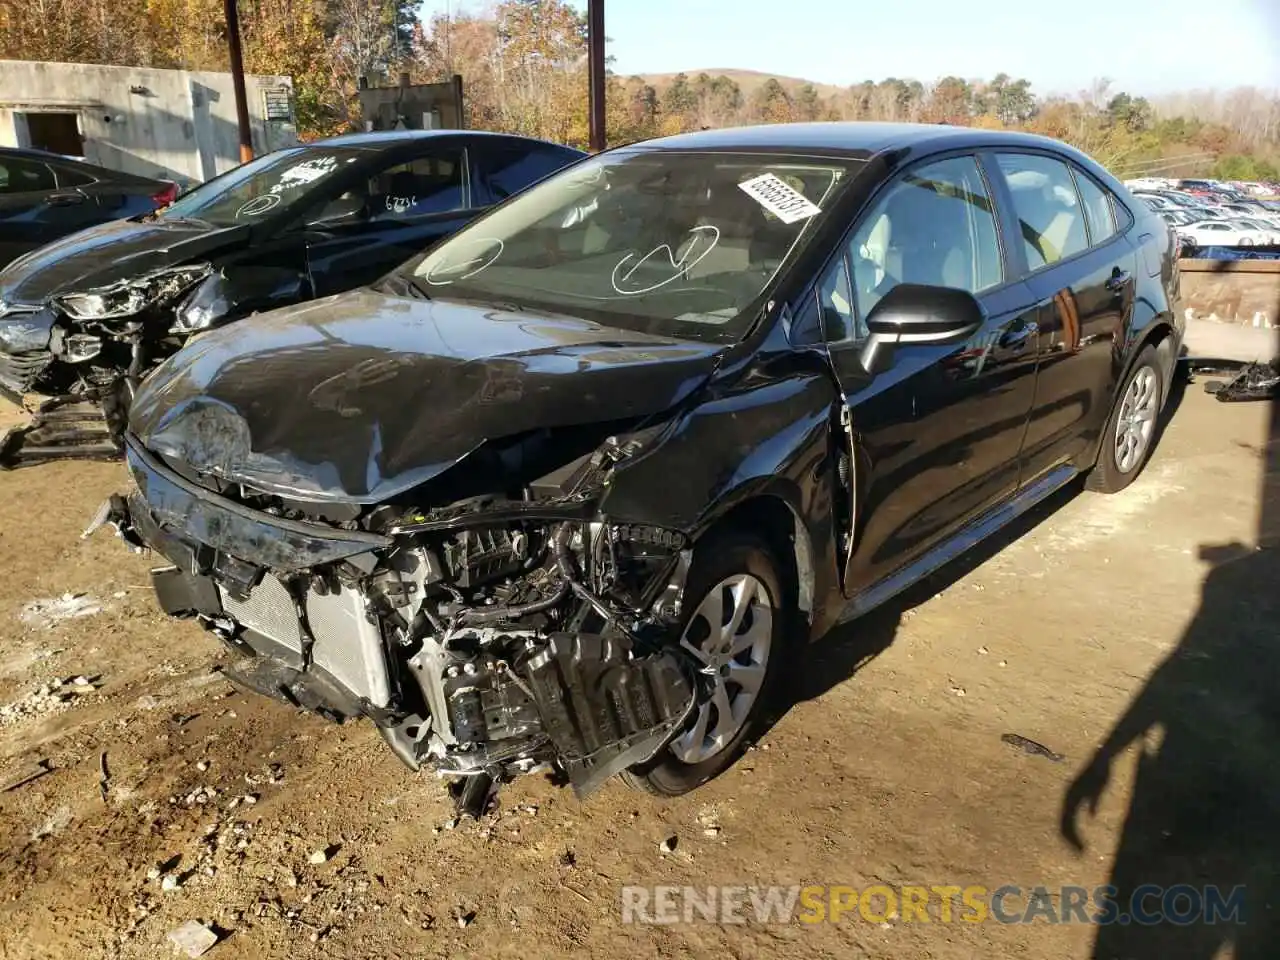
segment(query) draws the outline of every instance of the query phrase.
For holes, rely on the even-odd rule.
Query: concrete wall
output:
[[[1280,260],[1227,260],[1181,259],[1179,263],[1181,295],[1187,316],[1267,329],[1280,327]]]
[[[96,65],[0,60],[0,145],[28,146],[24,114],[31,112],[68,112],[78,114],[86,161],[146,176],[168,177],[182,182],[203,181],[240,163],[234,92],[230,74]],[[297,142],[296,128],[290,120],[266,120],[266,92],[292,89],[289,77],[248,76],[246,80],[254,149],[258,154]]]

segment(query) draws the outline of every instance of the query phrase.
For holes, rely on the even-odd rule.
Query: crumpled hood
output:
[[[723,347],[634,333],[570,317],[519,314],[452,302],[393,297],[365,289],[256,316],[200,336],[158,368],[143,384],[131,406],[130,431],[149,449],[208,473],[268,492],[311,501],[379,503],[440,473],[483,443],[537,428],[586,424],[658,413],[674,405],[707,380]]]
[[[174,266],[207,256],[224,247],[245,241],[249,231],[244,226],[222,228],[185,221],[139,221],[121,220],[90,228],[67,236],[18,258],[0,272],[0,301],[39,305],[54,296],[103,286],[168,266]]]

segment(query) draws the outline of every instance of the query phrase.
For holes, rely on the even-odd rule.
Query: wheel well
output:
[[[708,537],[733,530],[747,532],[762,537],[781,566],[780,570],[785,586],[808,621],[812,624],[814,582],[812,546],[807,531],[792,507],[779,497],[771,495],[753,496],[737,504],[702,533],[697,542],[702,542]]]
[[[1142,341],[1134,355],[1135,359],[1147,345],[1155,350],[1161,366],[1163,396],[1162,401],[1168,397],[1172,386],[1172,375],[1177,359],[1171,352],[1173,348],[1172,336],[1174,328],[1165,322],[1156,322],[1149,330],[1145,331]]]

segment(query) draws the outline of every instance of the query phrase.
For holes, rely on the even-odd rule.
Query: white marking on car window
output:
[[[694,226],[689,232],[691,238],[685,241],[683,252],[678,260],[672,247],[667,242],[658,245],[637,259],[634,252],[626,253],[614,267],[611,277],[612,288],[619,294],[625,296],[635,296],[651,292],[686,276],[691,269],[712,252],[719,240],[720,230],[713,225]],[[632,287],[627,283],[638,270],[652,259],[664,254],[672,271],[670,275],[656,282],[640,287]],[[619,277],[620,272],[634,259],[634,263]]]
[[[426,274],[425,279],[428,284],[435,286],[445,286],[455,282],[470,279],[494,263],[502,254],[505,248],[502,240],[498,238],[476,238],[478,239],[458,243],[456,252],[469,248],[483,251],[459,260],[437,264]]]
[[[249,218],[261,216],[278,206],[282,198],[276,193],[259,196],[241,206],[235,215],[237,219],[244,218]]]

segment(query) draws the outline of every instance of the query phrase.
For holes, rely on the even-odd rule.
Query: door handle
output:
[[[74,192],[54,193],[47,196],[46,201],[50,206],[68,206],[82,203],[87,199],[85,194],[76,191]]]
[[[1117,268],[1106,282],[1105,286],[1109,291],[1116,292],[1121,292],[1131,279],[1131,275],[1129,272],[1120,270]]]
[[[1020,351],[1026,348],[1028,340],[1039,332],[1038,324],[1033,321],[1028,321],[1015,328],[1008,330],[1000,337],[999,344],[1003,349],[1014,351]]]

